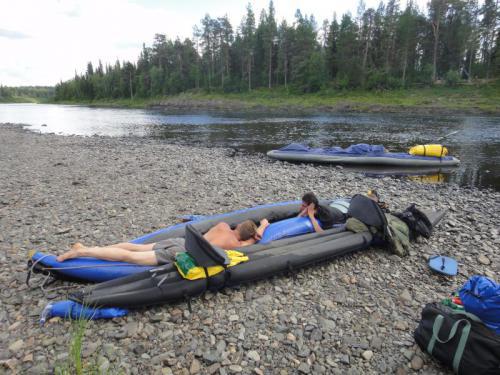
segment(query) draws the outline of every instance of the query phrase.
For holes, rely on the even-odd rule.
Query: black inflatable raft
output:
[[[349,253],[367,248],[372,243],[372,236],[369,232],[355,233],[339,228],[335,228],[319,233],[313,233],[274,241],[266,245],[258,244],[239,249],[248,255],[249,261],[231,267],[218,274],[204,279],[188,280],[183,278],[174,265],[169,264],[143,272],[91,286],[70,295],[70,299],[83,304],[93,306],[138,307],[169,302],[198,295],[208,290],[218,290],[222,288],[265,278],[311,265]],[[214,223],[209,220],[194,223],[185,227],[186,248],[200,266],[224,265],[224,255],[218,250],[209,245],[201,234],[210,228]],[[296,203],[267,207],[258,210],[245,211],[240,214],[224,218],[230,224],[235,224],[247,219],[257,221],[263,218],[278,220],[296,215],[300,206]],[[434,226],[445,215],[443,211],[427,213]],[[174,237],[183,234],[175,232],[167,235]],[[153,242],[159,238],[147,239]],[[166,238],[162,234],[161,239]]]

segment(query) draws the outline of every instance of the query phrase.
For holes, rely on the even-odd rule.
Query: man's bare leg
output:
[[[150,251],[153,249],[154,243],[148,244],[136,244],[125,242],[124,243],[120,243],[106,246],[100,248],[119,248],[130,251],[142,252],[143,251]],[[87,247],[77,241],[71,248],[77,250],[82,248],[86,248]]]
[[[143,265],[157,265],[157,259],[154,251],[131,251],[117,247],[95,247],[89,248],[77,246],[77,247],[56,258],[60,262],[77,257],[94,257],[94,258],[112,261],[120,261]]]

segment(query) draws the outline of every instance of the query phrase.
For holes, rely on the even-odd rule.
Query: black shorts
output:
[[[180,252],[185,252],[185,242],[183,238],[173,238],[157,242],[153,247],[157,261],[158,265],[175,262],[175,255]]]

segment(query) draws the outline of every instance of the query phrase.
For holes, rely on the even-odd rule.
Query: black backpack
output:
[[[357,194],[352,197],[347,214],[348,217],[352,217],[358,219],[366,225],[375,227],[383,231],[386,226],[387,228],[387,220],[383,212],[376,202],[366,196],[359,194]]]
[[[410,230],[410,238],[413,242],[418,236],[422,236],[426,238],[430,238],[433,228],[432,224],[425,213],[416,208],[415,202],[407,208],[402,213],[394,214],[396,216],[407,224]]]
[[[475,315],[459,310],[453,309],[440,303],[428,303],[422,311],[422,318],[414,334],[414,338],[421,349],[447,366],[453,369],[456,374],[489,375],[500,374],[500,336],[483,324]]]
[[[394,240],[393,235],[389,227],[387,219],[383,211],[375,201],[364,195],[357,194],[352,197],[347,214],[347,217],[351,217],[360,221],[368,227],[373,227],[377,229],[377,233],[373,234],[376,238],[375,242],[388,242],[391,247]]]

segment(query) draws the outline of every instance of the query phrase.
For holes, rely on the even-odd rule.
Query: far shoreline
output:
[[[188,99],[180,97],[172,97],[158,100],[151,100],[146,103],[129,100],[77,102],[51,102],[46,104],[77,105],[99,108],[115,108],[146,109],[166,111],[170,110],[187,112],[192,111],[209,111],[232,112],[273,115],[298,115],[346,113],[354,114],[359,113],[383,113],[417,115],[425,114],[446,116],[451,115],[473,115],[500,116],[500,107],[496,109],[484,109],[476,107],[465,108],[419,105],[414,106],[379,104],[364,104],[352,102],[339,102],[329,105],[302,105],[294,103],[282,103],[270,105],[241,100],[221,99]]]

